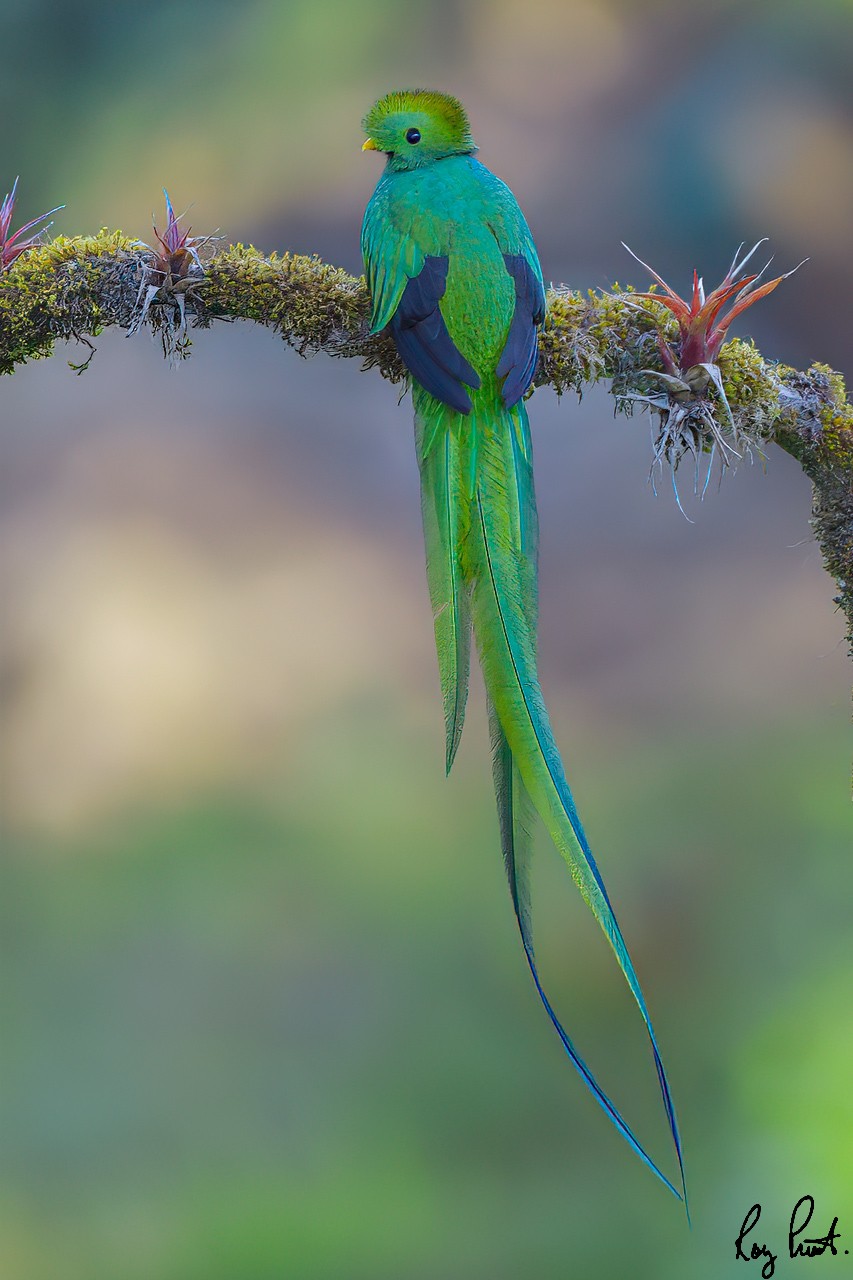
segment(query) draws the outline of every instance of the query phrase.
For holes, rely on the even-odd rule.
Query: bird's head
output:
[[[369,135],[362,149],[385,152],[389,167],[395,170],[406,170],[424,167],[448,156],[471,154],[477,149],[471,136],[467,115],[460,102],[450,95],[435,91],[416,90],[391,92],[374,104],[363,120],[363,129]]]

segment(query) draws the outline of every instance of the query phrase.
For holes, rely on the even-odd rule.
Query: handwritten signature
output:
[[[848,1249],[837,1248],[837,1241],[842,1237],[838,1227],[838,1216],[834,1217],[826,1234],[807,1237],[803,1234],[810,1225],[815,1207],[814,1197],[805,1194],[796,1203],[791,1214],[788,1232],[788,1258],[814,1258],[829,1254],[836,1256],[849,1253]],[[761,1270],[762,1280],[769,1280],[774,1276],[779,1254],[772,1251],[767,1243],[747,1239],[754,1231],[760,1219],[762,1208],[757,1202],[747,1212],[735,1242],[735,1260],[752,1261],[764,1260]]]

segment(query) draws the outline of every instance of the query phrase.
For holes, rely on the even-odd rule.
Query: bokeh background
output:
[[[734,1235],[751,1203],[763,1203],[762,1238],[783,1250],[789,1209],[805,1191],[817,1197],[816,1226],[853,1232],[849,666],[832,589],[809,531],[809,483],[777,449],[680,513],[666,482],[652,495],[647,419],[615,419],[605,391],[562,401],[541,390],[531,403],[543,529],[541,675],[578,799],[644,983],[674,1086],[685,1142],[695,1228],[609,1127],[568,1066],[530,984],[502,879],[479,679],[456,769],[445,782],[440,701],[424,576],[409,402],[353,362],[303,361],[267,333],[242,324],[200,333],[189,362],[171,371],[153,342],[108,332],[84,377],[73,345],[0,385],[0,669],[3,880],[0,1141],[0,1276],[5,1280],[487,1280],[735,1276]],[[769,235],[779,269],[811,262],[739,324],[769,354],[801,367],[818,358],[850,372],[853,8],[847,0],[310,0],[149,0],[148,4],[0,2],[0,190],[21,173],[20,218],[65,201],[55,229],[74,234],[109,224],[146,239],[164,184],[197,231],[322,255],[358,273],[358,226],[380,162],[361,153],[360,115],[387,88],[416,83],[456,91],[469,106],[483,159],[516,189],[538,239],[546,278],[583,288],[648,283],[619,240],[685,287],[695,263],[714,282],[739,242]],[[543,973],[567,1024],[652,1151],[672,1164],[640,1021],[557,856],[542,838],[536,899]]]

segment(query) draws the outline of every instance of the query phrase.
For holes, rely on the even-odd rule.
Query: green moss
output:
[[[759,442],[770,440],[781,413],[779,396],[780,382],[778,369],[766,362],[752,341],[732,340],[725,344],[720,353],[719,362],[726,397],[738,428]]]
[[[255,248],[238,244],[217,255],[206,266],[202,308],[207,317],[224,316],[249,319],[273,328],[297,348],[305,352],[329,349],[335,355],[366,325],[368,298],[364,282],[351,277],[342,270],[324,263],[318,258],[286,253],[265,258]]]
[[[847,400],[845,381],[841,374],[825,365],[818,364],[811,367],[826,379],[826,400],[819,412],[822,436],[820,442],[820,449],[827,454],[827,461],[831,459],[849,469],[853,469],[853,410]]]
[[[662,307],[640,308],[630,301],[631,289],[624,292],[602,293],[592,290],[585,294],[559,288],[549,292],[546,322],[540,337],[540,366],[537,377],[537,383],[552,385],[560,395],[568,389],[581,393],[584,386],[604,378],[624,380],[627,374],[646,367],[660,367],[656,334],[658,328],[671,329],[671,318]]]
[[[840,374],[823,364],[814,364],[804,374],[788,368],[780,372],[780,379],[787,394],[775,435],[776,441],[800,463],[813,485],[812,525],[828,571],[839,585],[836,600],[848,619],[848,635],[853,655],[853,410],[847,400],[844,381]]]
[[[817,363],[803,373],[787,368],[780,370],[780,380],[791,401],[789,406],[783,406],[776,433],[777,441],[811,473],[825,467],[853,474],[853,409],[847,399],[845,383],[841,374],[826,365]]]
[[[120,232],[103,229],[97,236],[68,238],[59,237],[43,245],[37,245],[18,257],[9,269],[0,275],[0,372],[11,372],[17,364],[49,355],[57,338],[92,335],[117,319],[112,301],[123,276],[135,276],[139,245]]]

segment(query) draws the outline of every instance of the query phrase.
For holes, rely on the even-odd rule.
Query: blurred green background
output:
[[[73,377],[74,345],[0,385],[0,668],[3,879],[0,1138],[1,1280],[487,1280],[738,1276],[733,1239],[750,1204],[763,1202],[762,1236],[782,1249],[790,1207],[806,1191],[817,1197],[816,1225],[853,1233],[849,664],[832,590],[809,532],[809,484],[778,450],[679,513],[666,483],[651,494],[647,419],[615,419],[604,391],[562,402],[540,390],[531,404],[543,533],[541,674],[577,797],[649,998],[682,1119],[695,1229],[613,1132],[571,1071],[530,984],[502,878],[479,681],[456,769],[445,782],[440,700],[423,566],[410,404],[353,362],[302,361],[265,332],[226,326],[200,335],[189,363],[171,372],[148,340],[105,333],[89,372]],[[546,278],[578,287],[647,282],[620,239],[682,287],[695,264],[716,282],[738,243],[769,235],[779,269],[812,260],[743,322],[766,353],[799,366],[820,358],[850,372],[853,7],[845,0],[431,0],[260,0],[127,3],[0,2],[0,191],[21,174],[20,218],[65,200],[54,229],[73,234],[110,224],[146,239],[163,184],[198,232],[321,254],[357,273],[359,221],[380,165],[360,152],[362,112],[388,88],[417,83],[456,91],[468,105],[483,159],[516,189],[539,243]],[[536,900],[543,971],[567,1025],[658,1159],[669,1161],[665,1126],[638,1017],[556,854],[541,840]]]

